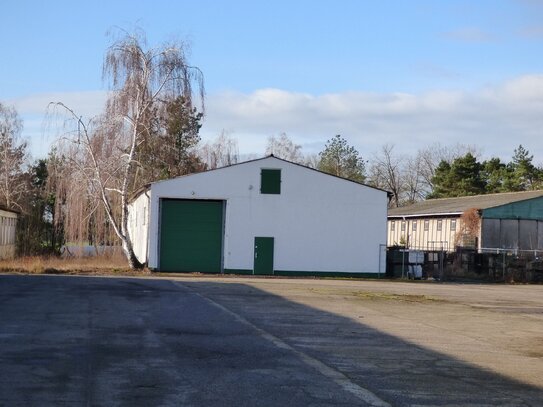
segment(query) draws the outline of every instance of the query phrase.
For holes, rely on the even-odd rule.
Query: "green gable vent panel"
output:
[[[161,202],[160,245],[160,258],[159,270],[167,272],[187,272],[220,273],[222,260],[223,226],[223,201],[186,200],[164,199]]]
[[[529,199],[522,201],[507,204],[491,208],[485,209],[482,212],[482,217],[488,219],[515,219],[538,220],[543,220],[543,197],[539,197],[537,198]]]
[[[281,169],[261,169],[261,185],[260,192],[263,194],[281,194]]]

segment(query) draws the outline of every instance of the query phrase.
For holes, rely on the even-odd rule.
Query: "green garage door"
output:
[[[161,204],[160,249],[160,262],[159,267],[160,271],[187,272],[219,273],[221,269],[223,226],[223,201],[184,200],[162,199]]]

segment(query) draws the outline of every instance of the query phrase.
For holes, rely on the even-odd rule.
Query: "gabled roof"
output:
[[[451,198],[431,199],[403,207],[390,209],[388,212],[388,217],[415,217],[445,215],[460,215],[465,211],[472,208],[481,209],[486,209],[539,197],[543,197],[543,190],[531,191],[491,194]]]
[[[157,181],[145,185],[134,192],[130,200],[131,201],[135,200],[140,194],[146,191],[154,184],[171,181],[173,179],[183,178],[188,177],[199,174],[217,171],[235,166],[238,166],[258,161],[266,160],[272,158],[278,160],[310,170],[346,181],[377,190],[384,192],[390,197],[392,196],[392,193],[386,190],[379,188],[363,183],[339,176],[327,173],[308,166],[277,157],[272,154],[267,156],[255,159],[245,161],[213,169],[207,170],[202,172],[183,175],[179,177]]]
[[[330,176],[360,185],[387,193],[390,198],[393,194],[389,191],[370,185],[343,177],[325,172],[311,167],[274,156],[275,155],[271,154],[270,155],[257,159],[249,161],[245,161],[248,162],[262,160],[272,158],[295,165],[299,166],[303,168],[323,174]],[[244,163],[239,163],[242,164]]]

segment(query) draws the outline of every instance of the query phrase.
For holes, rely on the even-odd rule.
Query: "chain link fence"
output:
[[[536,283],[543,282],[543,250],[522,250],[495,248],[488,248],[476,249],[464,247],[457,247],[455,251],[437,250],[429,250],[425,248],[412,248],[408,249],[396,246],[387,248],[387,261],[386,276],[390,278],[411,278],[432,279],[442,281],[456,281],[469,280],[478,281]]]

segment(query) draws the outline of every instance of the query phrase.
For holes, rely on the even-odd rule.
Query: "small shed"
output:
[[[0,206],[0,259],[9,259],[15,257],[16,249],[16,229],[19,212]]]
[[[523,191],[452,198],[432,199],[399,208],[390,209],[388,213],[388,222],[387,245],[391,246],[400,244],[423,250],[440,250],[453,251],[457,245],[471,245],[478,249],[543,250],[543,191]],[[470,210],[475,210],[479,218],[475,239],[468,243],[465,234],[466,229],[462,215]]]
[[[129,217],[130,233],[138,259],[158,271],[279,275],[341,275],[376,276],[384,271],[385,263],[383,252],[386,241],[386,216],[388,195],[386,191],[331,175],[275,157],[271,156],[212,170],[154,183],[137,195],[130,205]]]

